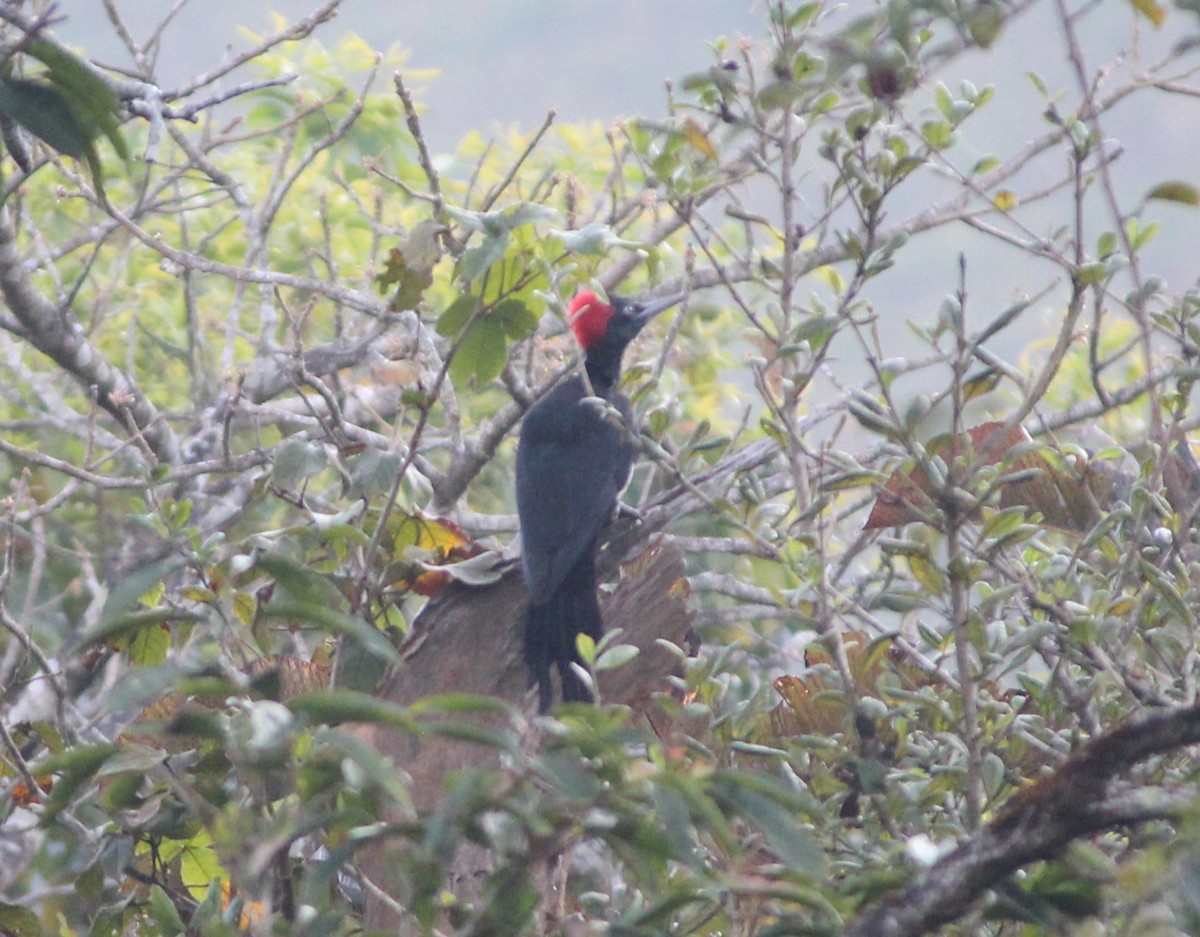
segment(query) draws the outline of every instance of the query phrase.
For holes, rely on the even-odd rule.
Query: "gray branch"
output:
[[[1200,743],[1200,707],[1180,707],[1151,712],[1089,742],[1055,772],[1019,794],[998,818],[937,862],[913,884],[886,899],[843,931],[843,937],[919,937],[968,913],[984,895],[1026,864],[1057,858],[1073,840],[1110,828],[1178,815],[1190,799],[1180,799],[1173,791],[1117,790],[1114,780],[1148,758]]]
[[[174,465],[180,462],[180,447],[176,435],[130,377],[113,365],[91,344],[73,313],[54,304],[34,287],[18,249],[17,238],[9,208],[0,207],[0,290],[11,314],[19,321],[25,339],[87,388],[94,388],[97,403],[121,424],[141,437],[158,462]]]

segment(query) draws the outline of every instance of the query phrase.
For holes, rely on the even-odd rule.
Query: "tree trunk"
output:
[[[430,602],[414,622],[412,637],[403,651],[406,664],[386,677],[379,695],[405,706],[429,695],[448,692],[494,696],[523,708],[532,719],[536,701],[529,689],[521,651],[526,594],[518,569],[512,569],[497,582],[484,587],[450,586]],[[654,710],[652,694],[671,688],[665,677],[679,669],[676,656],[654,643],[661,638],[688,649],[692,643],[683,560],[679,549],[654,542],[624,568],[613,590],[600,598],[606,629],[623,629],[622,643],[637,645],[642,652],[627,665],[598,677],[602,700],[627,705],[662,729],[662,716]],[[489,747],[441,737],[420,737],[387,727],[371,726],[363,731],[370,742],[408,775],[414,808],[419,815],[435,807],[443,793],[443,780],[454,770],[499,767],[496,752]],[[447,886],[464,902],[472,902],[491,867],[491,858],[484,849],[466,843],[458,849]],[[389,901],[367,889],[366,929],[404,933],[413,925]],[[359,866],[367,879],[390,894],[396,894],[386,843],[365,851]],[[551,888],[548,874],[545,878],[546,899]]]

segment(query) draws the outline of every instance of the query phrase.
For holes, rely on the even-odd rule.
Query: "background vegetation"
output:
[[[1200,471],[1191,455],[1200,297],[1160,275],[1200,191],[1126,154],[1147,144],[1109,135],[1114,113],[1152,106],[1177,128],[1194,127],[1197,10],[1150,1],[894,2],[870,11],[770,2],[757,41],[714,40],[711,57],[672,84],[664,111],[607,128],[546,123],[530,135],[467,136],[451,159],[430,151],[405,74],[359,39],[330,35],[331,0],[191,79],[164,87],[156,69],[163,26],[110,19],[136,70],[103,70],[59,45],[53,7],[2,5],[0,272],[0,464],[4,485],[0,612],[0,931],[12,933],[348,933],[367,927],[450,933],[779,934],[1188,934],[1200,927],[1195,823],[1197,506]],[[638,405],[645,456],[629,495],[646,517],[624,540],[628,583],[657,551],[686,563],[663,587],[689,608],[699,647],[674,646],[651,703],[577,708],[534,720],[526,700],[444,695],[402,705],[378,681],[437,639],[439,600],[513,582],[512,441],[523,409],[574,364],[562,310],[582,287],[637,293],[687,289],[690,301],[631,351],[627,388]],[[972,127],[1016,89],[973,81],[968,69],[994,56],[1024,61],[1037,106],[1011,109],[1002,150],[983,149]],[[437,777],[436,796],[412,778],[431,739],[467,744],[488,757]],[[498,605],[454,653],[481,673],[502,666]],[[600,688],[636,666],[619,633],[592,654]],[[904,275],[940,283],[940,308],[909,308],[889,286]],[[1053,24],[1033,50],[1008,41],[1026,16]],[[1041,63],[1067,63],[1069,81],[1049,84]],[[386,882],[363,859],[379,849],[390,857]],[[367,744],[385,728],[408,755]]]

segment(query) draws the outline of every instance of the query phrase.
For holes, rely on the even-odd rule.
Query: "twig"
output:
[[[535,149],[551,126],[557,114],[557,110],[552,108],[548,112],[540,128],[536,131],[510,168],[505,176],[488,194],[483,200],[479,210],[487,212],[491,207],[512,182],[520,168]]]

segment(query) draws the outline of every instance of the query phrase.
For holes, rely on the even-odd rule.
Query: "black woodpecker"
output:
[[[558,667],[563,701],[592,701],[590,690],[571,667],[572,662],[580,663],[575,637],[583,633],[598,641],[602,633],[595,568],[596,553],[601,533],[615,513],[619,495],[628,482],[638,450],[631,432],[636,432],[629,400],[618,390],[624,349],[653,317],[683,300],[682,293],[641,303],[611,295],[607,303],[592,292],[580,292],[569,305],[569,323],[585,355],[586,382],[578,372],[562,382],[527,411],[521,427],[516,467],[516,490],[522,540],[523,573],[530,597],[523,652],[532,683],[539,687],[539,712],[547,712],[552,702],[551,666]],[[620,427],[597,403],[584,401],[590,397],[602,398],[620,413],[625,425]]]

